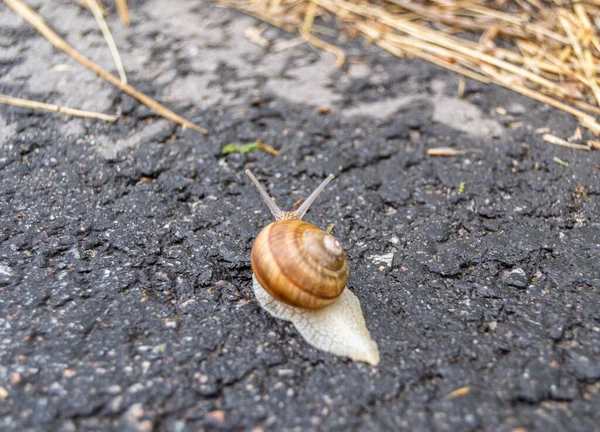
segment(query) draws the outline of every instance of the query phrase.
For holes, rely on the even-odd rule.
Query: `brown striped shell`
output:
[[[346,255],[338,240],[326,232],[309,223],[298,220],[279,220],[268,225],[258,235],[251,252],[251,263],[253,272],[261,286],[279,301],[295,307],[306,309],[319,309],[333,303],[341,294],[347,283],[349,271]]]

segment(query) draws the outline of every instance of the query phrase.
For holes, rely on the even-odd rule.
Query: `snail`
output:
[[[256,187],[275,218],[275,222],[270,223],[258,234],[251,251],[253,290],[260,305],[273,316],[291,322],[307,342],[317,348],[335,354],[376,365],[380,362],[377,344],[372,340],[364,319],[358,298],[346,286],[349,274],[347,257],[339,241],[328,232],[301,220],[311,205],[334,176],[328,176],[296,210],[284,211],[279,208],[250,170],[245,170],[247,174]]]

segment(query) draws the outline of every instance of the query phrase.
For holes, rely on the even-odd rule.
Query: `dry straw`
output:
[[[33,27],[41,34],[55,47],[61,50],[78,62],[99,76],[125,93],[133,97],[143,104],[152,109],[159,115],[185,127],[203,133],[207,133],[206,129],[202,128],[170,110],[155,100],[126,83],[93,62],[80,52],[71,46],[53,30],[46,24],[43,18],[21,0],[1,0],[10,8]],[[84,5],[90,8],[94,6],[91,1],[86,1]],[[60,112],[66,113],[65,109],[61,108]],[[37,108],[42,109],[46,108],[39,108],[43,103],[39,103]],[[126,12],[126,2],[122,2],[125,6],[125,14]],[[58,111],[55,108],[50,110]]]
[[[600,136],[600,125],[594,116],[600,114],[600,85],[597,75],[600,70],[600,39],[597,34],[600,23],[600,0],[590,0],[584,4],[562,1],[520,0],[516,1],[448,0],[424,1],[394,0],[215,0],[291,32],[296,32],[308,42],[336,55],[338,66],[344,62],[343,51],[315,35],[315,18],[327,20],[335,16],[340,24],[340,36],[353,37],[358,35],[399,57],[406,56],[418,57],[484,83],[495,83],[521,94],[564,111],[576,117],[583,126],[596,136]]]
[[[8,95],[0,94],[0,103],[17,107],[38,110],[42,110],[64,114],[77,117],[81,117],[98,119],[110,122],[114,122],[118,120],[118,116],[88,111],[66,107],[53,104],[49,104],[37,101],[13,97]]]
[[[115,0],[118,12],[121,19],[121,20],[125,26],[129,26],[130,25],[130,21],[129,12],[126,0]]]
[[[127,79],[124,67],[114,39],[106,22],[104,19],[102,11],[97,0],[87,0],[87,5],[94,16],[106,42],[116,67],[118,73],[122,83],[127,84]]]

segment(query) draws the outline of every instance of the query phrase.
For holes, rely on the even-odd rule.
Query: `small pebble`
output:
[[[0,264],[0,286],[6,286],[10,284],[12,280],[14,273],[12,269],[8,266],[4,264]]]
[[[502,282],[506,285],[515,287],[521,289],[526,289],[529,283],[529,278],[525,271],[520,268],[516,268],[507,273],[502,276]]]
[[[207,412],[207,417],[218,423],[223,423],[225,420],[225,415],[224,411],[219,410],[215,410],[208,413]]]
[[[508,112],[509,112],[514,115],[518,115],[523,114],[526,112],[526,107],[520,104],[516,103],[512,104],[508,107]]]

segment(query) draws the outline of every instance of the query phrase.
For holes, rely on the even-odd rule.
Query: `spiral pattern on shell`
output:
[[[338,240],[326,232],[309,223],[298,220],[282,220],[271,223],[261,231],[257,237],[251,252],[251,261],[252,269],[260,285],[278,300],[289,305],[306,309],[319,309],[333,303],[341,294],[347,283],[349,271],[346,255]]]

